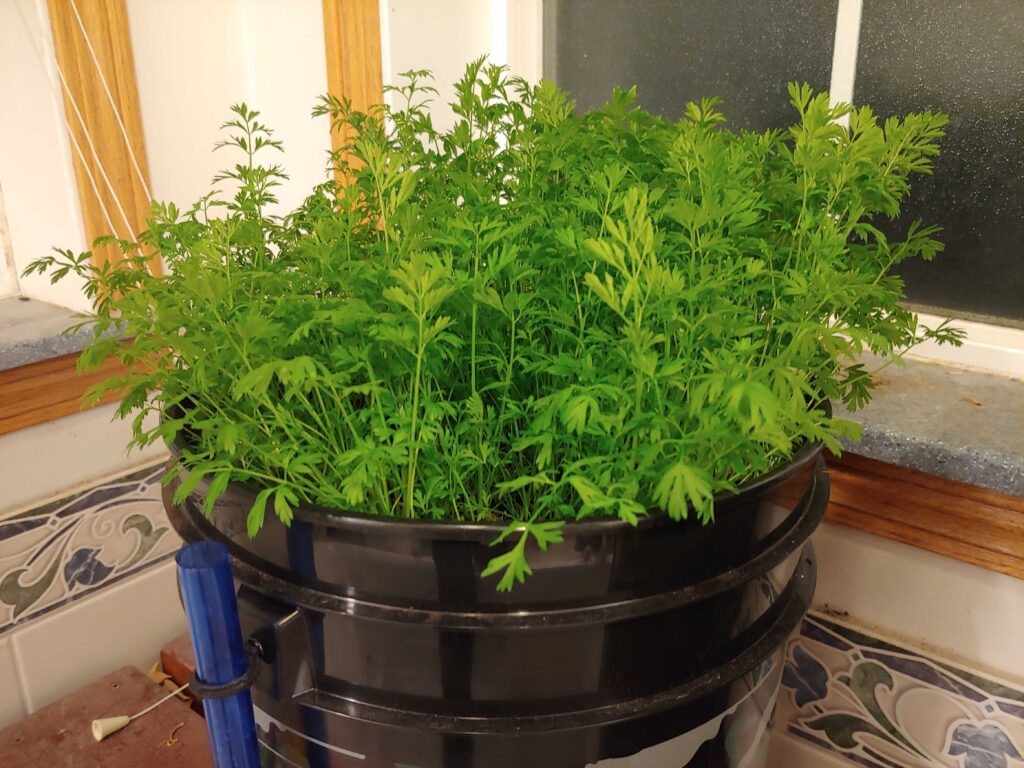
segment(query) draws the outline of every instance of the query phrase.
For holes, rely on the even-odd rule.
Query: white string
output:
[[[128,721],[132,721],[146,714],[172,698],[178,695],[188,687],[188,682],[146,708],[131,716]]]
[[[57,67],[58,74],[69,101],[81,125],[87,143],[98,168],[99,173],[111,195],[118,210],[127,228],[127,234],[130,238],[134,233],[134,227],[126,213],[117,194],[106,172],[93,141],[91,134],[78,106],[77,102],[69,87],[58,62]],[[70,132],[72,126],[68,125]],[[112,227],[112,235],[115,233]]]
[[[134,169],[145,194],[148,200],[152,197],[145,178],[142,172],[117,105],[113,97],[107,80],[99,62],[89,35],[85,27],[77,5],[76,0],[71,0],[71,6],[91,57],[119,127]]]
[[[65,93],[78,119],[101,176],[107,187],[127,228],[127,233],[130,238],[134,233],[134,227],[124,209],[99,157],[86,123],[79,109],[76,101],[68,85],[56,55],[53,59]],[[98,187],[88,167],[82,150],[74,135],[74,133],[65,113],[64,120],[70,137],[85,170],[112,234],[117,233],[99,192]],[[59,92],[46,64],[49,52],[46,48],[45,36],[40,40],[43,50],[36,46],[32,33],[18,3],[19,13],[28,32],[50,82],[54,94],[59,96]]]
[[[37,44],[33,32],[22,10],[20,1],[17,5],[20,17],[40,63],[47,75],[47,79],[54,98],[58,100],[57,108],[61,115],[68,132],[68,136],[86,174],[89,183],[96,197],[110,232],[115,232],[115,227],[101,196],[94,177],[87,163],[83,152],[75,137],[66,115],[59,105],[61,93],[54,80],[51,72],[47,64],[45,55]]]

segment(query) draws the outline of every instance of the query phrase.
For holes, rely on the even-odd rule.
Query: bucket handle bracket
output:
[[[197,672],[193,672],[189,682],[189,690],[196,697],[202,700],[211,700],[226,699],[251,688],[258,676],[261,668],[262,658],[262,649],[256,640],[252,639],[246,642],[247,667],[245,672],[235,679],[220,685],[209,684],[200,680]]]

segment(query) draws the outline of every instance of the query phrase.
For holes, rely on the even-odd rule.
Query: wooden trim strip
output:
[[[123,239],[134,240],[143,229],[150,209],[148,169],[125,0],[48,0],[50,22],[57,61],[62,75],[65,112],[73,140],[82,151],[73,153],[75,172],[87,242],[91,243],[98,237],[112,234]],[[121,257],[119,251],[111,245],[94,250],[94,259],[98,262]],[[151,267],[159,274],[161,266],[155,258]]]
[[[334,96],[348,98],[356,110],[367,111],[383,102],[380,7],[378,0],[322,0],[326,55],[328,90]],[[332,148],[337,152],[350,137],[344,132],[332,131]],[[340,175],[338,181],[344,183]]]
[[[77,367],[78,353],[66,355],[6,370],[0,372],[0,435],[6,434],[82,411],[82,397],[89,388],[109,377],[123,372],[125,367],[115,358],[110,358],[98,370],[79,374]],[[112,390],[105,393],[97,405],[118,400],[122,393]]]
[[[1024,580],[1024,499],[847,453],[842,458],[829,457],[832,491],[827,517],[831,521]]]

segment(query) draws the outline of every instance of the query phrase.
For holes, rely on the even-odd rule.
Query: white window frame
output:
[[[5,209],[2,186],[0,189],[0,299],[20,295],[20,289]]]
[[[493,34],[496,39],[501,33],[500,24],[504,15],[506,41],[502,47],[506,57],[501,63],[507,63],[512,72],[530,82],[537,82],[543,77],[543,0],[491,0],[492,4]],[[498,53],[492,44],[492,55]]]
[[[960,367],[981,370],[1024,379],[1024,329],[918,312],[920,323],[929,327],[934,327],[949,319],[954,326],[963,330],[966,336],[962,347],[955,347],[927,342],[911,350],[906,357]]]

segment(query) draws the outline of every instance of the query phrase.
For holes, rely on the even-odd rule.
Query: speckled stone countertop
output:
[[[1024,498],[1024,381],[1005,376],[961,369],[928,362],[908,361],[904,366],[891,365],[879,374],[879,383],[873,400],[867,407],[846,416],[862,425],[865,435],[859,443],[846,443],[852,453]],[[835,415],[844,415],[841,405]]]
[[[36,300],[13,297],[0,300],[0,371],[80,351],[91,335],[91,331],[84,330],[69,334],[63,332],[80,321],[74,311]]]

